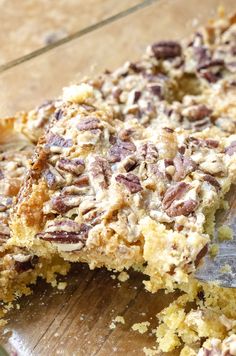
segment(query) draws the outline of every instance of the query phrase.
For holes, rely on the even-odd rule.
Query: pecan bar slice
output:
[[[24,179],[26,172],[30,167],[30,160],[34,150],[34,146],[24,135],[17,132],[14,127],[16,122],[14,118],[0,119],[0,128],[1,132],[0,145],[0,195],[1,199],[0,206],[0,301],[8,302],[20,295],[30,293],[29,285],[36,282],[38,276],[44,277],[49,282],[53,282],[55,279],[54,273],[60,273],[65,274],[68,269],[68,264],[62,260],[57,256],[51,256],[50,259],[39,257],[29,251],[24,247],[20,248],[16,246],[7,244],[10,238],[9,219],[10,211],[15,202],[16,197]]]
[[[212,227],[214,214],[235,178],[235,167],[236,136],[233,135],[216,140],[214,128],[197,133],[180,129],[163,128],[156,131],[135,122],[128,124],[112,116],[112,111],[104,107],[95,107],[96,95],[91,86],[84,84],[66,89],[60,105],[61,115],[60,120],[54,120],[47,132],[38,144],[32,167],[20,194],[18,203],[12,216],[12,226],[13,236],[10,242],[20,246],[25,246],[38,256],[46,256],[57,253],[66,260],[87,262],[91,268],[105,266],[110,269],[121,270],[125,268],[140,266],[151,277],[149,281],[145,282],[148,289],[154,291],[164,287],[171,290],[176,284],[187,283],[189,274],[193,272],[206,252]]]

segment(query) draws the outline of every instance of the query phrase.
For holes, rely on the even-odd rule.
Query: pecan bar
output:
[[[195,269],[206,252],[214,213],[235,179],[236,135],[224,136],[216,140],[214,127],[197,133],[179,128],[174,130],[168,127],[153,130],[134,121],[125,122],[113,116],[113,111],[104,107],[96,107],[96,91],[87,84],[65,88],[63,99],[58,107],[61,113],[60,120],[54,120],[46,133],[38,143],[32,167],[20,194],[19,200],[12,217],[12,243],[26,247],[37,255],[43,256],[57,253],[66,260],[87,262],[91,268],[105,266],[110,269],[120,270],[131,267],[144,268],[144,272],[150,276],[150,281],[145,282],[148,289],[154,291],[164,287],[170,290],[177,284],[188,282],[188,277]]]
[[[16,122],[14,118],[0,120],[1,137],[0,142],[0,195],[1,199],[0,210],[0,300],[6,302],[13,300],[18,295],[30,293],[29,285],[36,282],[37,277],[41,276],[52,282],[55,278],[54,273],[61,272],[65,274],[68,269],[68,264],[60,259],[58,256],[53,256],[49,259],[37,256],[28,251],[25,247],[21,248],[7,244],[10,237],[9,220],[10,211],[15,202],[16,197],[24,179],[26,172],[30,167],[30,160],[34,150],[32,143],[23,135],[17,132],[14,127]]]

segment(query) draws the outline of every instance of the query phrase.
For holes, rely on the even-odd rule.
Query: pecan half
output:
[[[91,164],[90,169],[92,177],[93,177],[100,186],[101,188],[106,189],[107,189],[110,183],[110,179],[112,175],[112,171],[108,161],[104,158],[100,157],[95,157],[94,161]]]
[[[152,46],[152,50],[154,54],[154,56],[158,59],[167,59],[174,58],[181,55],[182,51],[181,47],[179,43],[174,41],[159,41],[161,42],[154,43]]]
[[[100,121],[97,118],[93,117],[87,117],[89,118],[81,119],[77,126],[78,130],[82,131],[95,130],[102,128]]]
[[[126,187],[132,194],[135,193],[136,193],[142,190],[142,186],[141,186],[139,178],[135,175],[131,173],[129,173],[126,175],[120,174],[115,177],[116,181],[126,186]]]
[[[136,146],[130,141],[125,141],[117,140],[117,142],[110,148],[108,157],[109,161],[113,163],[120,162],[122,159],[131,154],[136,150]]]
[[[225,153],[230,156],[232,156],[236,151],[236,141],[234,141],[225,149]]]
[[[59,160],[57,164],[58,168],[64,171],[66,171],[72,173],[76,175],[80,175],[84,170],[85,166],[84,160],[80,159],[67,159],[63,158]]]
[[[85,245],[88,235],[89,231],[92,227],[85,224],[81,224],[80,229],[76,232],[59,231],[49,232],[45,232],[37,234],[36,237],[41,238],[39,239],[45,240],[50,242],[63,243],[72,243],[70,244],[81,242],[81,248]]]
[[[205,174],[203,177],[203,179],[209,183],[216,188],[216,189],[218,192],[221,188],[221,186],[215,177],[209,174]]]

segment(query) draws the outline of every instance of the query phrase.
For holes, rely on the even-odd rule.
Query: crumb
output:
[[[20,310],[18,309],[20,309],[20,304],[16,304],[16,309]]]
[[[116,324],[118,323],[125,324],[125,320],[123,316],[119,316],[119,315],[115,317],[112,321],[112,322],[109,326],[110,329],[112,330],[116,328]]]
[[[221,225],[223,226],[219,227],[218,232],[218,237],[219,241],[232,240],[233,238],[233,231],[230,227],[226,225]]]
[[[137,331],[142,334],[148,331],[148,327],[150,326],[150,322],[146,321],[147,322],[136,323],[132,325],[132,330]]]
[[[229,264],[225,264],[224,267],[223,265],[220,271],[222,273],[228,273],[232,272],[231,266]]]
[[[116,316],[117,317],[113,320],[117,323],[125,324],[125,320],[123,316],[118,316],[120,315]]]
[[[210,248],[209,252],[212,257],[214,257],[218,254],[219,250],[219,246],[217,244],[213,244]]]
[[[146,356],[152,356],[157,355],[160,353],[157,351],[158,350],[154,348],[152,349],[145,347],[144,346],[143,351],[145,355]]]
[[[65,290],[66,286],[67,288],[67,283],[65,282],[59,282],[57,286],[58,290]]]
[[[93,89],[89,84],[83,83],[79,85],[72,85],[68,87],[63,88],[63,100],[80,104],[87,102],[87,101],[93,94]]]
[[[118,276],[118,280],[121,282],[124,282],[128,280],[129,279],[129,275],[126,271],[122,271]]]
[[[112,274],[111,277],[114,281],[116,279],[116,275],[114,274]]]

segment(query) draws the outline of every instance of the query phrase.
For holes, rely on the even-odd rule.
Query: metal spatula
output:
[[[219,211],[216,215],[216,229],[214,237],[212,242],[217,244],[219,247],[219,252],[213,259],[209,254],[204,257],[203,261],[197,270],[195,274],[196,278],[203,281],[208,282],[215,282],[224,287],[232,288],[236,288],[236,187],[234,186],[227,195],[227,199],[229,203],[230,208],[227,212],[223,211]],[[217,229],[222,225],[227,225],[231,227],[233,231],[234,236],[232,240],[220,242],[217,239]],[[225,272],[226,268],[223,267],[228,265],[227,272]]]

